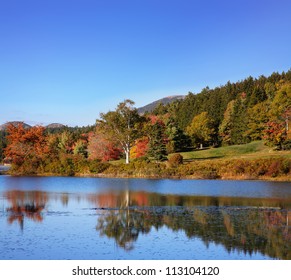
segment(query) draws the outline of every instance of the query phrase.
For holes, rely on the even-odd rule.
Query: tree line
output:
[[[117,105],[115,110],[100,114],[95,125],[86,127],[46,129],[41,126],[26,128],[22,125],[9,125],[5,131],[0,131],[0,159],[12,163],[15,169],[28,174],[36,170],[40,172],[65,173],[69,175],[79,169],[83,171],[101,170],[106,167],[95,162],[104,162],[124,158],[127,164],[133,159],[141,158],[150,162],[161,162],[167,160],[167,154],[182,152],[206,146],[218,147],[224,145],[244,144],[256,140],[264,140],[267,145],[280,149],[291,149],[291,138],[289,126],[291,111],[291,71],[280,73],[274,73],[268,77],[261,76],[257,78],[250,77],[235,83],[230,83],[213,89],[205,88],[199,93],[195,94],[190,92],[185,98],[166,105],[159,104],[153,111],[140,115],[135,107],[133,100],[125,100]]]
[[[290,149],[290,133],[289,126],[291,111],[291,69],[287,72],[280,73],[274,73],[268,77],[262,76],[258,78],[249,77],[241,81],[234,83],[229,82],[222,86],[211,89],[208,87],[204,88],[200,93],[196,94],[190,92],[185,99],[171,104],[158,106],[153,112],[157,115],[161,115],[170,114],[177,124],[179,128],[192,138],[192,144],[196,146],[201,144],[218,146],[225,145],[243,144],[256,140],[265,140],[266,144],[271,146],[275,146],[279,149]]]

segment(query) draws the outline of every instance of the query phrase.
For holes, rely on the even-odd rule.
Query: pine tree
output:
[[[167,159],[166,141],[165,136],[165,129],[164,124],[158,121],[152,125],[150,129],[149,146],[148,155],[157,161],[163,161]]]
[[[237,100],[236,101],[234,105],[234,110],[231,119],[231,121],[233,125],[230,136],[231,140],[231,144],[244,144],[248,142],[248,138],[245,134],[245,133],[247,129],[247,114],[244,96],[243,97]]]

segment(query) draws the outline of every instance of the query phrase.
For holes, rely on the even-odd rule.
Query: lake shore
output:
[[[289,176],[273,177],[266,176],[260,177],[253,177],[248,175],[232,176],[225,176],[217,178],[206,178],[202,176],[197,176],[193,175],[191,176],[161,176],[153,175],[147,176],[139,174],[130,174],[132,175],[125,174],[121,174],[117,175],[113,174],[107,174],[99,173],[95,174],[89,173],[77,173],[73,175],[57,174],[49,173],[27,174],[18,173],[0,172],[0,176],[3,175],[7,175],[17,177],[27,177],[25,176],[34,177],[60,177],[93,178],[103,178],[138,179],[152,179],[156,180],[161,179],[184,180],[210,180],[243,181],[259,181],[282,182],[291,182],[291,178]]]
[[[271,158],[247,159],[225,159],[197,160],[180,164],[176,164],[172,165],[168,162],[152,162],[141,160],[137,160],[133,161],[128,164],[120,163],[113,163],[94,161],[84,161],[82,165],[78,162],[69,166],[65,166],[60,162],[56,164],[52,170],[50,165],[45,165],[35,169],[23,169],[19,167],[12,166],[8,171],[7,167],[0,169],[1,174],[6,174],[16,176],[66,176],[85,177],[108,178],[127,178],[160,179],[191,179],[196,180],[200,179],[223,180],[253,180],[276,181],[282,181],[291,182],[291,158],[273,157]]]

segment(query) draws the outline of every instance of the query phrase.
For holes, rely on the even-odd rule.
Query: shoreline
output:
[[[222,159],[194,161],[174,164],[170,162],[150,162],[138,160],[125,164],[124,163],[114,164],[107,162],[86,161],[81,164],[77,161],[67,165],[62,162],[57,162],[57,164],[52,166],[48,165],[39,165],[36,169],[29,166],[4,166],[0,165],[0,175],[25,176],[32,176],[55,177],[59,176],[76,177],[107,178],[130,178],[153,179],[202,180],[235,180],[239,181],[246,180],[252,181],[256,180],[261,181],[268,181],[272,182],[276,181],[287,182],[291,182],[291,158],[277,157],[269,158],[243,159]]]
[[[108,179],[112,178],[117,179],[139,179],[168,180],[166,179],[173,180],[208,180],[231,181],[255,181],[278,182],[282,182],[291,183],[291,178],[288,176],[271,177],[267,176],[262,176],[261,178],[253,177],[248,175],[232,176],[224,176],[217,178],[205,178],[201,176],[189,175],[191,176],[162,176],[152,175],[148,176],[119,174],[120,175],[110,174],[99,173],[93,174],[81,173],[77,173],[73,175],[59,174],[48,173],[30,174],[25,174],[15,173],[9,174],[9,172],[1,173],[0,171],[0,176],[5,176],[22,177],[61,177],[84,178],[101,178]]]

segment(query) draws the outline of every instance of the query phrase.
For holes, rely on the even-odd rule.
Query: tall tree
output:
[[[268,114],[269,109],[269,105],[268,101],[264,101],[264,102],[259,103],[252,107],[247,110],[247,124],[248,128],[245,134],[249,138],[254,141],[257,140],[261,140],[263,136],[263,131],[264,131],[266,127],[266,123],[269,121]]]
[[[166,121],[166,129],[165,133],[166,133],[168,140],[166,147],[167,145],[167,152],[170,153],[179,152],[187,150],[191,145],[191,141],[190,137],[184,134],[183,130],[180,129],[175,119],[170,116]]]
[[[100,118],[97,122],[98,127],[103,131],[108,140],[112,141],[113,140],[117,141],[121,147],[125,155],[126,159],[126,164],[128,164],[130,160],[130,151],[136,139],[140,137],[142,133],[141,126],[144,118],[138,115],[137,109],[133,107],[134,103],[132,100],[126,100],[123,102],[119,103],[115,111],[110,111],[105,114],[103,113],[100,114]]]
[[[247,130],[247,108],[246,104],[245,93],[241,94],[241,98],[237,99],[234,104],[233,113],[231,116],[232,127],[231,132],[231,136],[230,134],[232,144],[244,144],[248,142],[248,138],[245,133]]]
[[[224,113],[224,117],[219,127],[219,134],[222,139],[223,144],[227,144],[228,145],[232,144],[231,139],[231,132],[233,125],[232,120],[232,116],[234,112],[234,108],[235,100],[233,100],[229,102],[226,109]]]
[[[148,155],[157,161],[162,161],[166,160],[167,156],[166,143],[165,126],[163,122],[161,121],[157,121],[151,125],[149,129],[149,144]]]
[[[4,150],[7,144],[6,137],[6,132],[4,131],[0,131],[0,161],[1,163],[4,158]]]
[[[192,138],[194,146],[195,145],[200,145],[201,148],[205,144],[209,144],[212,138],[213,132],[214,134],[214,130],[212,127],[212,121],[209,117],[207,112],[202,112],[202,113],[194,117],[192,121],[188,127],[186,129],[187,134]]]

